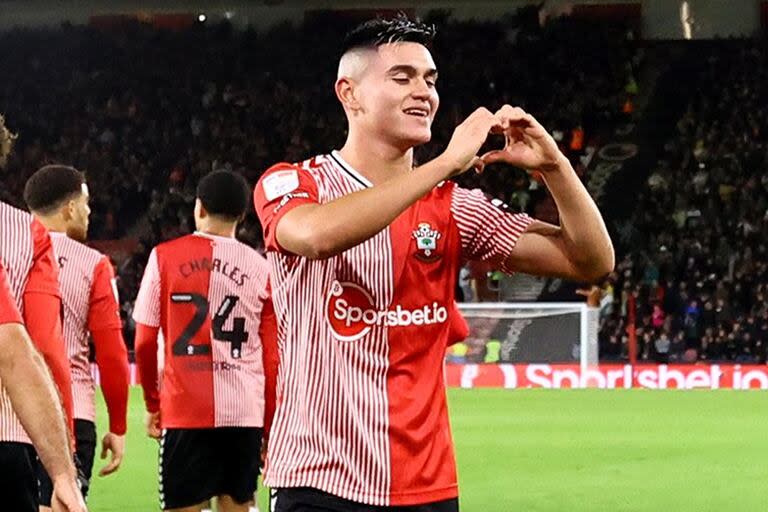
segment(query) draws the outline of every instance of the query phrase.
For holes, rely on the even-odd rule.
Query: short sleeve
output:
[[[317,183],[308,171],[297,166],[285,163],[275,165],[266,171],[257,184],[254,191],[254,205],[263,229],[266,250],[283,251],[276,240],[276,228],[281,218],[294,208],[303,204],[317,203],[319,199]]]
[[[93,332],[98,330],[121,327],[119,299],[113,268],[109,260],[105,255],[94,268],[93,282],[91,291],[88,324],[89,330]]]
[[[463,257],[467,260],[477,260],[491,263],[494,267],[511,274],[515,270],[507,265],[508,258],[520,238],[534,220],[526,214],[511,213],[502,201],[490,198],[479,189],[469,190],[456,186],[452,193],[451,212],[460,233]]]
[[[161,285],[157,249],[154,248],[151,253],[145,269],[137,298],[134,306],[133,319],[137,322],[152,327],[160,327],[160,295]]]
[[[0,265],[0,324],[13,323],[22,323],[22,319],[7,281],[7,279],[4,268]]]

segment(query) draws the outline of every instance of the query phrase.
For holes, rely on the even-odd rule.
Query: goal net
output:
[[[598,346],[599,310],[582,303],[564,303],[463,303],[458,305],[470,328],[469,337],[463,342],[467,345],[466,363],[563,363],[580,364],[582,371],[598,363]]]

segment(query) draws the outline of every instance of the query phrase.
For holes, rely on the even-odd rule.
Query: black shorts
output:
[[[459,503],[457,498],[415,506],[398,506],[388,507],[365,505],[340,498],[325,492],[312,488],[282,488],[272,490],[270,502],[270,512],[459,512]]]
[[[161,509],[172,509],[194,506],[217,496],[228,495],[237,503],[243,504],[252,500],[257,487],[263,429],[251,427],[222,427],[207,429],[168,429],[164,431],[160,444],[159,455],[159,485]]]
[[[89,420],[75,419],[74,423],[76,446],[76,464],[78,472],[78,478],[83,496],[86,499],[89,489],[97,441],[95,424]],[[50,507],[53,488],[52,483],[46,471],[39,460],[37,462],[37,478],[39,485],[39,498],[41,506]]]
[[[2,510],[9,510],[21,512],[37,512],[39,504],[38,497],[38,490],[36,470],[36,453],[32,445],[27,443],[7,442],[0,442],[0,492],[2,496]]]

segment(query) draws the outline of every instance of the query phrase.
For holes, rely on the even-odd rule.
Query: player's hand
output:
[[[460,174],[472,168],[479,172],[483,170],[485,162],[476,154],[484,143],[490,133],[501,133],[503,129],[502,119],[481,106],[456,128],[446,150],[438,158],[446,162],[451,170],[450,177]]]
[[[52,479],[53,485],[53,491],[51,499],[51,507],[54,512],[88,512],[78,484],[75,479],[68,475],[63,476]]]
[[[565,157],[559,149],[554,139],[534,117],[520,108],[505,105],[495,114],[501,121],[505,138],[505,145],[504,149],[489,151],[481,157],[485,165],[497,162],[503,162],[530,171],[539,170],[544,172],[556,169]]]
[[[119,469],[124,455],[125,447],[125,435],[119,435],[109,432],[102,438],[102,449],[100,458],[103,460],[106,459],[108,452],[111,452],[111,459],[108,464],[101,469],[98,476],[105,476],[113,473]]]
[[[160,439],[162,434],[160,427],[160,413],[158,412],[153,413],[147,412],[145,416],[145,423],[146,431],[148,436],[154,439]]]

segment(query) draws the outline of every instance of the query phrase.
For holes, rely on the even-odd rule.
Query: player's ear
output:
[[[354,80],[348,77],[341,77],[336,81],[335,90],[337,97],[342,104],[345,110],[356,111],[360,110],[361,106],[356,96],[356,84]]]
[[[194,209],[194,216],[201,219],[207,217],[208,213],[203,205],[201,200],[198,198],[196,198]]]

